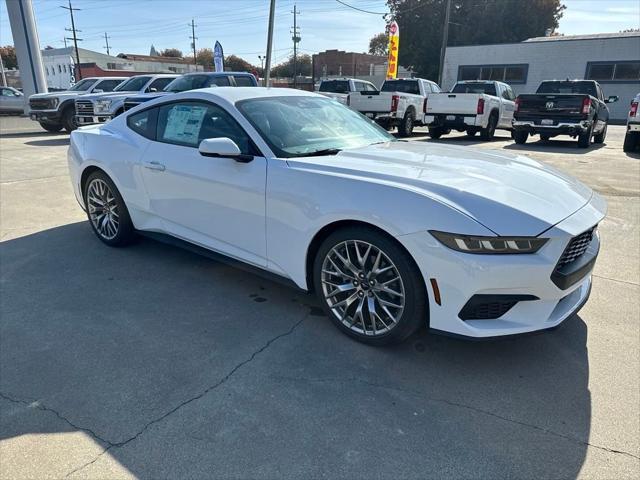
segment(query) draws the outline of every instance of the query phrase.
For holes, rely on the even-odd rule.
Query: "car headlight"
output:
[[[110,108],[112,101],[110,100],[100,100],[95,102],[95,108],[96,112],[102,112],[106,111]]]
[[[548,240],[547,238],[529,237],[506,237],[474,236],[449,233],[437,231],[429,231],[440,243],[449,248],[460,252],[474,254],[530,254],[536,252],[545,245]]]
[[[59,103],[59,99],[57,98],[52,98],[50,99],[49,100],[49,107],[52,108],[57,108],[57,107]]]

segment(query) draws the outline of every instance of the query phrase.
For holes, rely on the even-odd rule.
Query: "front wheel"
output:
[[[522,131],[514,130],[512,134],[514,140],[516,144],[525,144],[527,140],[528,139],[529,133],[525,131]]]
[[[58,124],[44,123],[41,122],[40,125],[43,129],[47,131],[52,133],[59,132],[63,127],[64,126]]]
[[[429,135],[432,139],[438,139],[444,134],[444,130],[440,127],[429,127],[428,131]]]
[[[412,135],[415,120],[413,110],[409,109],[405,114],[403,118],[398,126],[398,135],[401,137],[408,137]]]
[[[314,261],[314,287],[325,312],[340,330],[358,341],[372,345],[383,345],[401,342],[427,322],[427,297],[426,288],[419,271],[412,259],[394,240],[375,230],[361,227],[348,227],[333,233],[321,245]]]
[[[74,106],[70,106],[65,109],[62,114],[62,123],[66,132],[70,133],[78,128],[77,123],[75,117],[75,111],[73,107]]]
[[[101,241],[110,246],[123,246],[132,242],[135,237],[135,231],[126,206],[122,197],[109,177],[100,170],[90,175],[86,183],[84,195],[88,219],[94,232]]]

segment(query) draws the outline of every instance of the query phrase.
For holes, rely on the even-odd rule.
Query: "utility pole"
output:
[[[443,77],[443,73],[445,54],[448,41],[448,35],[450,19],[451,0],[447,0],[446,6],[445,19],[442,42],[440,58],[439,71],[439,80],[438,84],[444,88],[442,84]]]
[[[294,8],[293,12],[294,20],[292,36],[293,44],[294,44],[293,49],[294,50],[293,57],[293,88],[297,88],[297,45],[301,39],[297,25],[297,15],[301,12],[297,11],[297,6],[298,5],[294,4]]]
[[[72,7],[71,0],[69,0],[69,6],[60,6],[64,9],[69,10],[71,19],[71,29],[64,29],[72,32],[73,37],[69,39],[74,41],[74,45],[76,58],[77,72],[77,76],[76,81],[82,79],[81,73],[79,52],[77,42],[83,40],[76,37],[76,33],[81,31],[76,30],[74,20],[73,12],[81,10],[82,9],[74,8]]]
[[[194,65],[197,65],[196,43],[197,36],[196,38],[195,34],[195,25],[194,20],[193,18],[191,24],[192,31],[192,35],[189,37],[192,41],[192,45],[194,61]]]
[[[268,29],[267,48],[266,56],[265,79],[265,86],[269,87],[270,80],[271,64],[272,49],[273,39],[274,19],[275,15],[275,4],[276,0],[270,0],[270,8]]]
[[[108,37],[107,33],[105,31],[104,36],[105,40],[105,44],[104,48],[106,49],[107,53],[107,55],[110,55],[110,48],[108,39],[111,37]]]

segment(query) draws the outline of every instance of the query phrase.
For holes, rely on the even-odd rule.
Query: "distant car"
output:
[[[0,113],[23,113],[25,105],[25,98],[22,92],[12,87],[0,87]]]
[[[110,93],[96,93],[82,96],[75,99],[76,122],[78,126],[87,125],[106,122],[124,111],[124,100],[133,93],[153,93],[161,91],[172,81],[179,76],[175,74],[151,74],[147,75],[139,75],[133,76],[120,84]]]
[[[240,88],[220,87],[189,91],[158,98],[122,114],[106,124],[84,127],[71,134],[68,161],[73,190],[97,238],[108,246],[123,246],[135,239],[136,230],[187,244],[193,250],[226,256],[230,262],[242,262],[317,294],[318,301],[338,328],[359,341],[375,345],[402,341],[422,326],[467,337],[502,336],[555,328],[582,307],[590,295],[592,273],[600,243],[596,227],[605,215],[606,205],[601,197],[579,181],[530,158],[502,151],[488,151],[429,143],[400,141],[351,109],[319,94],[284,88]]]
[[[640,110],[639,106],[640,102],[640,92],[631,103],[627,121],[627,128],[623,148],[625,152],[630,152],[634,151],[640,147]]]
[[[431,94],[425,102],[424,124],[429,127],[429,133],[432,138],[438,138],[454,129],[472,136],[479,132],[482,140],[489,140],[493,138],[496,128],[511,131],[515,102],[515,95],[510,86],[502,82],[486,80],[458,81],[449,92],[435,93]]]
[[[397,126],[399,136],[404,137],[410,136],[415,125],[423,125],[425,101],[430,94],[441,92],[440,88],[436,83],[429,80],[417,78],[405,78],[403,79],[391,79],[385,80],[379,92],[363,91],[349,94],[349,106],[372,119],[385,129],[389,130]]]
[[[162,96],[195,89],[205,88],[213,86],[257,87],[258,85],[256,78],[253,74],[246,72],[211,72],[205,73],[201,72],[199,73],[191,73],[180,76],[166,86],[163,92],[151,93],[135,96],[127,97],[124,102],[124,110],[126,111],[142,103]]]
[[[78,128],[75,119],[75,99],[80,96],[95,93],[111,92],[128,77],[89,77],[81,80],[68,90],[64,91],[31,95],[29,99],[29,113],[31,120],[39,122],[42,128],[51,132],[56,132],[64,128],[68,133]]]
[[[343,104],[348,105],[349,94],[353,92],[377,92],[378,90],[374,84],[367,81],[356,79],[345,78],[341,79],[322,80],[319,87],[318,92],[320,94],[336,100]]]
[[[542,140],[547,140],[558,135],[568,135],[574,138],[578,137],[578,148],[588,148],[592,142],[599,144],[604,142],[606,136],[609,119],[609,110],[606,104],[618,101],[618,96],[605,97],[601,87],[598,82],[591,80],[573,80],[557,81],[543,81],[538,88],[536,94],[522,94],[517,97],[513,125],[513,136],[516,143],[524,144],[530,135],[539,134]]]

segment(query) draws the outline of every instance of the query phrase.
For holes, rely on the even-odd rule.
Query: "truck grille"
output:
[[[590,229],[575,237],[570,241],[559,261],[556,268],[557,269],[575,261],[585,253],[591,242],[596,228],[595,226]]]
[[[33,110],[43,110],[51,108],[51,99],[45,98],[38,98],[36,99],[30,99],[29,101],[30,109]]]
[[[93,115],[93,103],[89,100],[76,100],[75,103],[76,114],[79,115],[83,115],[87,114],[89,115]]]

